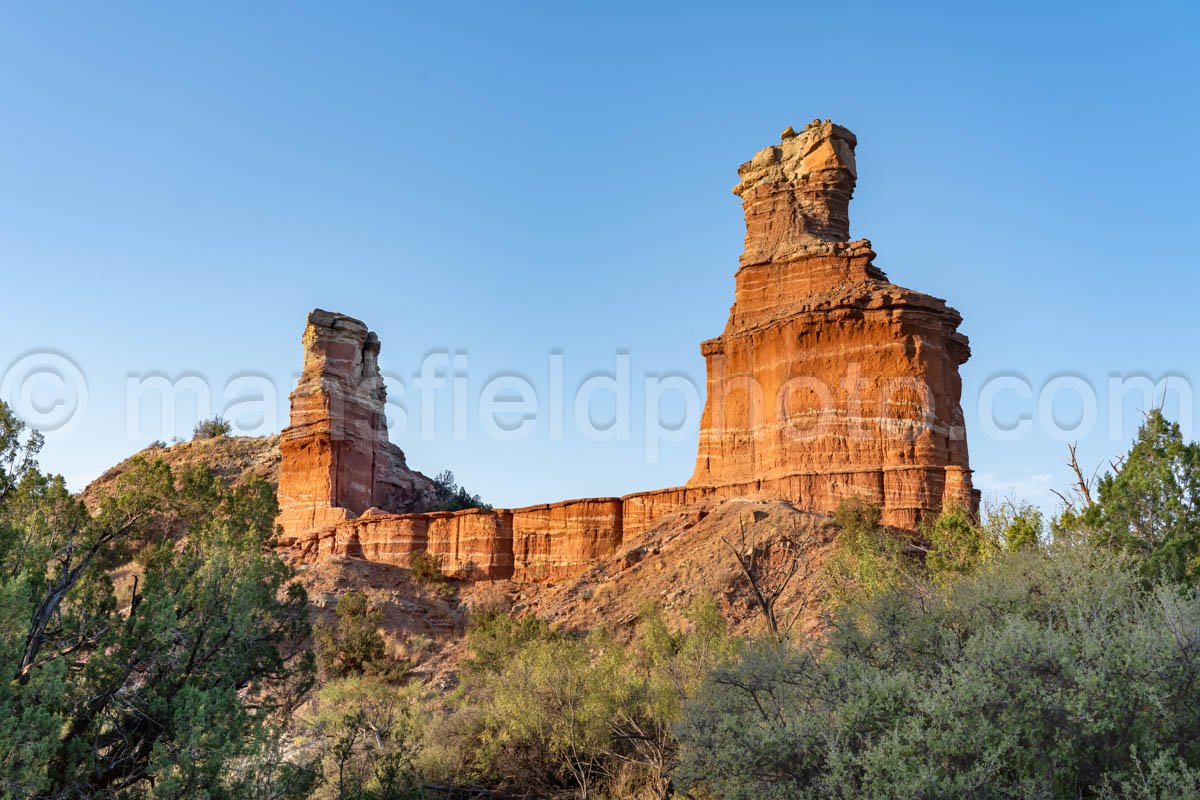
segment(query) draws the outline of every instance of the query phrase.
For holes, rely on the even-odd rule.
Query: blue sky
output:
[[[1125,448],[1143,404],[1131,397],[1110,426],[1109,378],[1172,376],[1178,387],[1200,381],[1195,315],[1199,116],[1195,4],[1006,3],[990,9],[954,4],[626,4],[204,5],[7,6],[0,29],[0,264],[6,298],[0,365],[10,399],[53,417],[55,382],[23,382],[42,359],[86,384],[86,402],[48,443],[41,462],[77,487],[155,438],[170,438],[152,425],[126,423],[131,378],[200,376],[225,411],[233,376],[262,376],[276,386],[281,411],[300,365],[299,338],[307,311],[318,306],[360,317],[379,333],[394,398],[409,420],[394,437],[420,470],[453,469],[463,483],[500,506],[681,484],[691,474],[696,434],[663,444],[659,460],[647,459],[640,411],[643,376],[683,375],[704,386],[698,343],[724,326],[743,234],[735,168],[789,126],[828,116],[858,133],[859,187],[851,207],[853,236],[870,238],[893,281],[946,298],[963,313],[974,356],[963,369],[966,418],[977,485],[1046,503],[1049,488],[1067,485],[1062,438],[1078,438],[1086,463],[1098,463]],[[474,418],[459,439],[446,423],[421,438],[409,383],[428,352],[465,352],[470,397],[495,374],[524,375],[538,390],[543,411],[531,436],[517,442],[495,441]],[[562,439],[550,435],[545,413],[550,353],[562,353],[567,396],[588,376],[612,371],[626,352],[634,382],[629,437],[592,442],[567,421]],[[1014,376],[1033,389],[1030,400],[1005,387],[995,398],[1000,428],[1032,414],[1030,430],[1017,438],[993,435],[979,414],[980,396],[997,376]],[[1077,378],[1097,392],[1096,424],[1064,437],[1039,422],[1038,402],[1068,430],[1083,410]],[[1195,418],[1199,401],[1168,394],[1167,412]],[[172,433],[189,432],[196,412],[184,402]],[[454,402],[442,392],[436,410],[449,419]],[[264,413],[257,431],[285,424]]]

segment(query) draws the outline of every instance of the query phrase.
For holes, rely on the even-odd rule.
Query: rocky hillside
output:
[[[86,487],[81,496],[88,508],[94,510],[100,499],[111,491],[118,480],[136,458],[151,460],[161,459],[174,470],[198,463],[206,464],[225,480],[236,485],[251,476],[263,478],[274,487],[278,486],[280,460],[279,435],[264,437],[221,436],[178,443],[167,446],[152,446],[137,453],[108,470]]]

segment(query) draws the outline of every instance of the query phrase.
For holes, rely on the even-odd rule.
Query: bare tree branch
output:
[[[802,601],[795,604],[789,613],[781,614],[778,608],[778,602],[799,574],[804,579],[809,578],[812,565],[807,553],[815,543],[800,538],[795,532],[755,545],[748,540],[745,522],[741,520],[739,524],[739,540],[736,545],[722,536],[721,540],[733,555],[738,566],[747,581],[754,601],[763,613],[771,636],[781,641],[786,638],[808,604]]]
[[[1095,477],[1095,472],[1091,478],[1085,478],[1077,457],[1077,443],[1068,444],[1069,456],[1068,463],[1076,477],[1076,484],[1074,488],[1083,501],[1085,509],[1092,507],[1094,503],[1091,492],[1091,487]]]

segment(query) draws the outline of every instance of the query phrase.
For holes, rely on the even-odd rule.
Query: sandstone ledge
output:
[[[837,469],[796,472],[777,478],[732,484],[674,487],[613,497],[586,498],[507,509],[470,509],[453,512],[385,513],[372,508],[362,516],[322,528],[306,540],[291,542],[286,553],[298,563],[342,555],[408,568],[414,553],[422,552],[434,556],[445,576],[462,580],[509,580],[534,583],[571,578],[615,553],[622,544],[648,532],[666,515],[736,499],[778,500],[785,497],[798,511],[829,513],[843,497],[856,496],[878,504],[890,497],[884,523],[913,530],[932,501],[972,508],[969,471],[947,466],[940,474],[930,474],[935,468],[919,465],[893,465],[878,469]]]

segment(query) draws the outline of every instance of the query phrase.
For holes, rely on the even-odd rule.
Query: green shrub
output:
[[[1188,786],[1200,764],[1200,595],[1168,587],[1147,591],[1132,564],[1090,547],[999,553],[968,576],[917,592],[897,590],[877,594],[839,610],[826,641],[793,648],[771,643],[749,648],[733,667],[717,669],[686,709],[680,731],[684,753],[677,777],[683,789],[727,798],[988,797],[1076,798],[1123,791],[1147,784],[1147,764],[1154,765],[1156,786]]]
[[[317,623],[314,627],[314,639],[317,662],[323,674],[331,678],[340,678],[366,675],[392,679],[402,676],[407,665],[387,656],[385,640],[379,631],[383,616],[381,609],[370,607],[366,593],[352,590],[338,598],[333,623]]]
[[[822,577],[831,608],[843,606],[855,598],[892,591],[913,581],[920,568],[919,560],[905,552],[907,541],[903,535],[882,525],[880,507],[860,498],[847,498],[840,503],[835,515],[835,522],[840,530],[831,554],[822,569]]]
[[[440,564],[437,558],[423,551],[412,553],[410,560],[410,569],[415,580],[422,585],[437,585],[444,584],[446,580],[441,571]]]
[[[315,751],[323,779],[311,800],[415,800],[423,796],[421,780],[416,767],[423,721],[413,690],[401,690],[376,678],[356,677],[336,680],[322,687],[299,720],[296,743],[306,752]]]
[[[928,526],[929,552],[926,558],[926,565],[933,578],[942,580],[972,573],[993,553],[994,544],[966,510],[961,508],[955,508],[941,514]]]
[[[1097,485],[1097,500],[1079,515],[1093,542],[1136,557],[1146,578],[1195,582],[1200,572],[1200,442],[1184,443],[1179,425],[1169,421],[1157,409],[1148,414],[1130,451],[1113,472],[1102,476]]]
[[[193,438],[197,440],[224,437],[229,435],[232,430],[232,424],[218,415],[211,418],[199,421],[194,428]]]
[[[1042,512],[1032,504],[1008,501],[997,504],[990,504],[985,510],[983,525],[986,529],[985,537],[998,548],[1010,552],[1038,548],[1043,546],[1046,535],[1046,524]]]
[[[274,797],[302,797],[314,778],[302,760],[283,760],[280,731],[312,680],[311,659],[297,646],[309,636],[307,598],[270,544],[278,509],[271,487],[259,479],[230,490],[201,467],[175,475],[165,463],[135,459],[92,514],[59,477],[40,474],[34,459],[41,437],[28,436],[0,402],[0,675],[0,796],[53,798],[246,797],[269,782]],[[117,592],[111,570],[128,564],[136,558],[138,580]]]
[[[434,478],[435,490],[435,495],[429,511],[457,511],[477,508],[490,510],[491,506],[483,502],[479,495],[468,492],[465,488],[458,485],[452,472],[447,470],[440,473]]]
[[[485,608],[477,611],[472,615],[468,624],[466,642],[470,654],[462,663],[467,674],[501,673],[520,649],[532,642],[556,638],[546,622],[531,615],[515,617],[498,608]]]
[[[431,729],[429,775],[471,781],[537,797],[552,797],[575,791],[579,796],[629,797],[670,797],[670,777],[678,752],[674,726],[680,721],[683,704],[712,667],[730,662],[737,649],[713,600],[699,601],[689,611],[686,629],[674,631],[654,608],[643,611],[633,640],[625,645],[603,631],[580,637],[551,632],[546,624],[530,617],[515,619],[494,609],[474,616],[467,634],[471,657],[464,665],[467,678],[453,708],[439,716]]]

